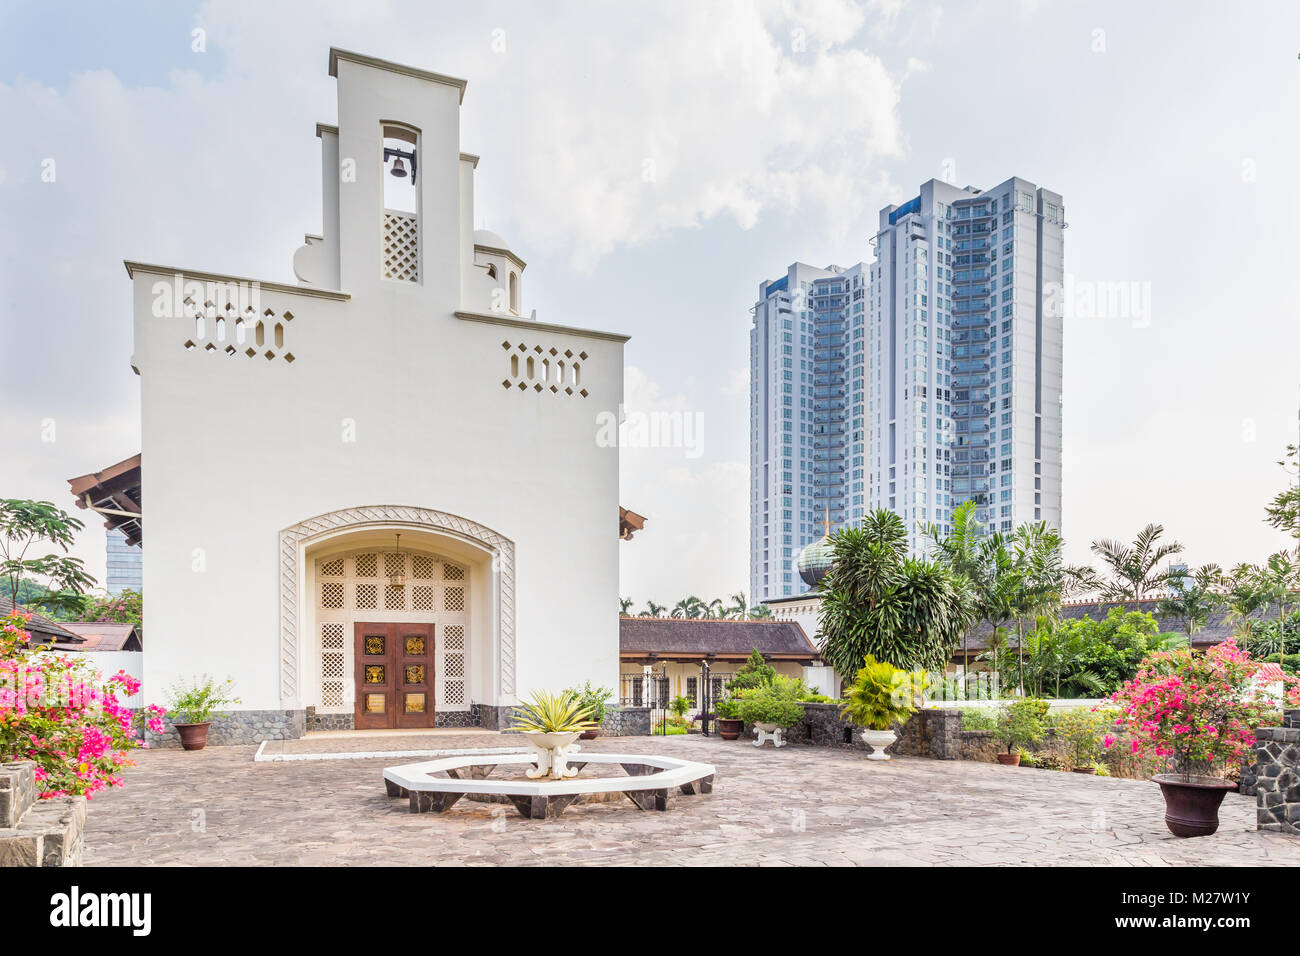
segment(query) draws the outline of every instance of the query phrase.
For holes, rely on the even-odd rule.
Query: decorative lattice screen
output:
[[[383,222],[383,277],[392,280],[419,282],[418,222],[415,215],[406,213],[385,211]]]

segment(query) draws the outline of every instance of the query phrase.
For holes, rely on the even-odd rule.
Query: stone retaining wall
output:
[[[1257,829],[1300,835],[1300,710],[1285,711],[1282,728],[1261,728],[1256,731],[1255,757],[1252,782],[1257,801]]]
[[[903,725],[896,724],[893,729],[900,738],[886,751],[891,754],[929,757],[935,759],[961,759],[963,747],[960,712],[955,710],[923,710],[917,712]],[[839,703],[800,703],[805,713],[801,720],[783,733],[783,738],[790,743],[841,748],[869,752],[870,748],[863,742],[859,728],[841,716]],[[754,735],[752,725],[746,724],[743,736],[751,740]]]
[[[38,799],[35,777],[35,762],[24,761],[0,764],[0,867],[46,867],[79,866],[82,861],[86,800],[80,796]]]
[[[600,733],[604,736],[641,736],[650,734],[650,707],[627,707],[611,706],[606,708],[606,713],[600,727]],[[475,705],[480,709],[482,727],[505,733],[511,733],[510,727],[518,710],[515,706]]]

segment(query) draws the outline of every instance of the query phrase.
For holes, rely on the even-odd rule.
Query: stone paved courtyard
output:
[[[254,747],[221,747],[194,753],[160,750],[140,753],[124,788],[95,797],[88,808],[86,865],[534,865],[546,863],[625,865],[1016,865],[1300,865],[1300,839],[1254,831],[1254,799],[1228,794],[1215,836],[1186,840],[1175,839],[1164,827],[1162,797],[1153,783],[975,763],[906,758],[875,763],[854,752],[795,746],[757,750],[749,743],[690,737],[599,739],[587,745],[593,751],[667,754],[713,763],[718,768],[715,793],[708,797],[675,797],[666,813],[641,812],[627,800],[573,807],[557,820],[525,821],[511,809],[463,800],[446,814],[410,814],[407,802],[385,797],[381,768],[418,757],[254,762]],[[482,733],[346,736],[318,735],[265,748],[272,755],[519,745],[518,737]]]

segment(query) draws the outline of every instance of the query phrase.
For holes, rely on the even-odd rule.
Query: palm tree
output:
[[[1135,538],[1131,545],[1108,539],[1093,542],[1090,549],[1100,557],[1111,573],[1110,581],[1099,582],[1105,597],[1111,600],[1142,600],[1147,592],[1167,582],[1170,574],[1157,571],[1158,564],[1165,558],[1183,552],[1183,545],[1175,541],[1160,544],[1159,539],[1166,529],[1160,524],[1148,524]]]
[[[708,618],[717,618],[721,619],[726,617],[726,612],[723,601],[719,598],[716,598],[704,604],[703,617]]]
[[[1021,570],[1016,567],[1013,553],[1001,533],[994,532],[982,541],[979,549],[980,577],[975,586],[978,612],[988,621],[992,629],[987,645],[985,657],[991,664],[995,673],[1000,673],[1000,663],[1006,642],[1005,624],[1017,616],[1021,602]]]
[[[672,609],[672,618],[700,619],[708,616],[708,605],[696,596],[691,595],[679,601]]]
[[[745,592],[742,590],[732,594],[731,599],[733,603],[729,611],[731,617],[739,620],[743,620],[747,617],[750,610]]]
[[[975,501],[965,501],[952,511],[950,521],[952,531],[946,536],[935,523],[924,526],[923,533],[932,540],[931,556],[954,573],[967,579],[976,593],[978,621],[988,617],[983,599],[982,584],[986,574],[985,554],[981,547],[984,538],[984,526],[977,520]],[[963,635],[963,670],[967,669],[969,662],[969,638],[971,628],[967,628]]]
[[[1223,601],[1218,591],[1222,584],[1222,571],[1218,564],[1210,563],[1199,567],[1188,579],[1180,577],[1170,579],[1171,595],[1161,601],[1158,607],[1159,612],[1182,622],[1184,632],[1189,640],[1208,620],[1210,613]]]
[[[766,620],[770,619],[772,615],[771,610],[767,605],[760,604],[749,609],[748,614],[748,620]]]
[[[1065,575],[1061,552],[1062,542],[1059,533],[1042,521],[1034,524],[1021,524],[1016,530],[1013,541],[1015,561],[1019,586],[1016,590],[1016,600],[1020,687],[1023,694],[1024,653],[1023,622],[1025,617],[1034,618],[1044,615],[1059,617],[1060,602],[1065,585]]]
[[[1242,563],[1234,567],[1229,574],[1227,581],[1227,589],[1223,597],[1231,618],[1239,622],[1237,631],[1243,642],[1243,649],[1249,649],[1255,613],[1270,604],[1274,595],[1273,587],[1258,567]]]
[[[868,514],[861,526],[844,528],[833,535],[835,561],[820,585],[822,600],[820,615],[823,657],[844,677],[853,677],[868,654],[902,669],[944,669],[964,629],[968,627],[975,612],[972,590],[944,565],[907,556],[906,530],[899,516],[882,508]]]
[[[629,597],[625,598],[620,598],[620,616],[630,616],[631,610],[634,602],[632,598]]]
[[[646,617],[661,617],[667,608],[651,600],[646,602],[646,610],[639,616]]]

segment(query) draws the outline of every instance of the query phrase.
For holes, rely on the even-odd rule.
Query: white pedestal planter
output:
[[[767,740],[771,740],[777,749],[786,744],[782,737],[783,729],[775,723],[755,723],[754,729],[756,736],[754,746],[759,747]]]
[[[879,730],[864,729],[861,733],[862,740],[872,748],[872,752],[868,754],[867,759],[876,760],[890,760],[890,755],[885,752],[887,748],[897,741],[897,735],[891,730],[877,731]]]
[[[556,733],[526,732],[522,735],[535,752],[537,767],[526,770],[527,778],[536,779],[549,776],[551,779],[560,780],[574,776],[579,772],[579,768],[569,768],[566,762],[569,756],[580,751],[581,747],[576,742],[580,732]]]

